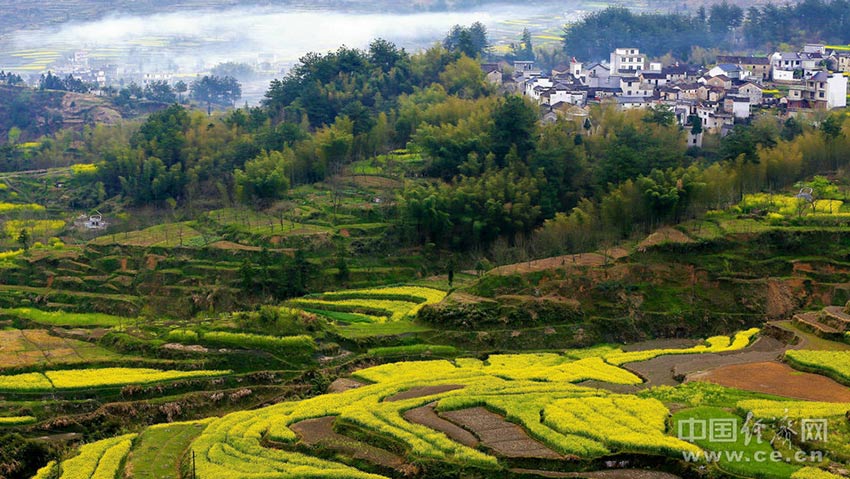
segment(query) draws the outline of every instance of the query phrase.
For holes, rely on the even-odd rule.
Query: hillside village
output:
[[[536,67],[534,61],[515,61],[511,67],[505,63],[486,63],[481,66],[488,81],[507,91],[518,92],[538,102],[544,110],[544,121],[553,121],[559,114],[578,119],[587,116],[587,105],[611,99],[624,109],[653,107],[661,104],[672,109],[681,125],[690,127],[688,142],[689,146],[702,146],[702,132],[726,134],[738,122],[745,121],[758,109],[776,107],[790,115],[800,111],[844,108],[847,102],[847,85],[850,74],[850,52],[832,49],[820,44],[807,44],[800,52],[776,52],[769,56],[744,56],[720,55],[715,66],[705,66],[676,63],[665,66],[658,62],[652,62],[637,48],[617,48],[606,62],[583,62],[574,58],[567,64],[557,66],[547,73]]]

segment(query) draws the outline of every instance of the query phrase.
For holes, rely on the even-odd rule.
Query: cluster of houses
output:
[[[554,68],[548,74],[535,67],[532,61],[514,61],[512,76],[505,74],[504,64],[483,64],[482,68],[488,80],[506,90],[519,92],[541,104],[544,109],[544,119],[553,119],[559,115],[578,117],[587,115],[586,104],[610,99],[623,108],[641,108],[665,104],[673,110],[682,125],[691,125],[698,118],[704,132],[725,134],[738,121],[743,121],[750,117],[753,107],[781,106],[793,111],[808,109],[832,109],[846,106],[848,76],[850,72],[850,52],[831,51],[822,45],[807,45],[798,53],[777,52],[768,57],[748,56],[719,56],[714,67],[679,64],[667,65],[650,61],[638,48],[618,48],[611,53],[609,62],[582,63],[573,58],[570,63]],[[688,140],[690,144],[701,146],[702,133],[693,133]]]
[[[62,79],[68,75],[96,88],[92,93],[101,94],[106,87],[120,87],[134,83],[142,87],[157,82],[164,82],[172,85],[181,78],[187,83],[200,73],[209,71],[212,65],[205,64],[199,60],[195,65],[182,67],[164,54],[142,49],[122,62],[118,63],[109,62],[89,54],[88,50],[78,50],[51,65],[48,70]],[[291,61],[279,60],[276,55],[267,53],[258,53],[254,62],[250,64],[257,73],[273,76],[282,74],[293,65]],[[28,83],[32,86],[37,85],[41,72],[28,78]]]

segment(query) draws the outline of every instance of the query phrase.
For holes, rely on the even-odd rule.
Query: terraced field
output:
[[[40,365],[51,366],[59,364],[67,364],[114,360],[120,356],[113,352],[93,344],[77,340],[58,337],[50,335],[46,329],[27,329],[25,330],[12,330],[0,331],[0,368],[16,368]]]
[[[142,368],[107,368],[99,369],[91,368],[77,370],[73,369],[11,375],[0,376],[0,392],[7,392],[48,393],[54,391],[79,390],[121,386],[133,384],[152,384],[189,379],[222,377],[228,375],[232,371],[211,371],[207,370],[191,371],[164,371]]]
[[[194,452],[196,472],[198,478],[238,477],[299,478],[320,477],[377,479],[389,471],[422,472],[438,462],[496,473],[524,457],[559,463],[566,458],[585,462],[613,454],[628,453],[663,461],[664,457],[679,458],[686,452],[695,454],[714,446],[680,440],[668,420],[668,405],[652,395],[619,394],[578,384],[590,380],[600,384],[639,384],[642,380],[621,365],[662,356],[729,353],[746,348],[758,330],[748,330],[731,337],[713,337],[692,347],[651,349],[628,352],[610,347],[554,353],[490,355],[486,360],[471,358],[392,363],[355,371],[351,387],[342,392],[231,414],[201,422],[156,426],[143,431],[130,450],[125,473],[131,477],[154,477],[185,463],[187,451]],[[788,409],[793,417],[837,416],[850,409],[850,404],[778,401],[713,385],[722,394],[717,398],[739,410],[753,411],[757,418],[770,416],[780,408]],[[87,445],[85,457],[127,454],[120,446],[127,437]],[[777,467],[764,477],[789,477],[802,467],[792,464]],[[153,468],[143,459],[163,450],[165,466]],[[357,458],[354,466],[326,458],[336,454]],[[82,459],[71,459],[58,466],[64,475],[68,465],[77,469]],[[695,403],[700,389],[681,390]],[[687,408],[677,412],[676,420],[689,417]]]
[[[413,317],[424,305],[437,303],[446,296],[446,292],[432,288],[413,286],[393,287],[353,290],[338,292],[327,293],[313,297],[301,298],[289,301],[290,305],[321,314],[343,322],[367,322],[372,323],[395,322]]]

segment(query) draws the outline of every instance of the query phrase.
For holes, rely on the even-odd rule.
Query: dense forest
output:
[[[465,49],[486,47],[469,41],[471,29],[455,29],[443,44],[413,55],[384,40],[375,40],[366,51],[344,47],[327,54],[308,53],[285,78],[273,81],[261,106],[241,108],[211,115],[175,104],[142,121],[63,132],[28,150],[8,141],[0,150],[4,170],[60,165],[69,161],[97,163],[96,173],[74,191],[76,206],[89,209],[114,196],[130,206],[174,204],[189,211],[234,200],[260,210],[287,196],[288,187],[319,182],[331,183],[352,162],[402,149],[424,159],[397,197],[395,244],[428,244],[457,251],[485,252],[499,244],[522,244],[539,255],[586,249],[736,202],[747,192],[780,189],[822,170],[835,171],[845,166],[850,133],[842,115],[783,121],[770,114],[738,126],[724,139],[709,137],[703,149],[686,148],[686,133],[669,110],[621,111],[606,102],[592,107],[589,118],[540,124],[538,107],[519,96],[499,94],[485,80],[478,61],[467,56]]]

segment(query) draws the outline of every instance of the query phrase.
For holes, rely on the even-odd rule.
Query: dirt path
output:
[[[442,417],[474,433],[480,440],[482,445],[492,450],[495,454],[504,457],[515,458],[563,459],[561,455],[537,441],[528,436],[525,430],[518,425],[508,422],[500,415],[493,413],[482,407],[477,407],[441,413]]]
[[[433,386],[429,386],[415,387],[398,393],[392,396],[385,398],[384,401],[390,402],[422,397],[438,394],[449,391],[463,388],[466,386],[460,385],[437,385]]]
[[[292,424],[290,428],[298,434],[302,443],[308,446],[319,446],[355,459],[364,460],[380,466],[401,471],[407,463],[402,457],[387,451],[337,433],[332,429],[336,417],[330,416],[306,420]]]
[[[579,472],[566,472],[548,471],[529,469],[520,469],[509,469],[512,473],[534,475],[542,477],[555,478],[575,478],[598,479],[681,479],[680,477],[669,473],[659,471],[636,469],[616,469],[599,471]]]
[[[702,371],[706,371],[723,366],[753,363],[777,361],[787,348],[785,344],[773,338],[766,336],[762,336],[754,344],[742,351],[719,353],[711,353],[688,355],[672,355],[658,357],[647,361],[634,363],[628,363],[623,367],[643,377],[646,381],[641,387],[664,385],[674,386],[680,383],[679,379],[683,378],[690,374]]]
[[[742,364],[721,367],[705,372],[694,373],[688,376],[687,381],[702,381],[745,390],[765,393],[803,400],[835,402],[850,402],[850,389],[824,376],[796,371],[786,364],[775,362],[764,362],[760,363]]]
[[[473,434],[451,422],[440,417],[434,410],[434,403],[406,411],[402,416],[407,420],[413,423],[422,425],[443,433],[451,439],[459,443],[473,448],[477,448],[480,442]]]
[[[795,345],[788,349],[803,349],[826,350],[850,350],[850,344],[843,343],[822,338],[806,331],[803,331],[798,328],[789,320],[783,321],[775,321],[768,324],[778,328],[793,333],[799,338],[799,342]]]

